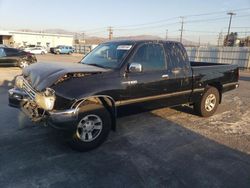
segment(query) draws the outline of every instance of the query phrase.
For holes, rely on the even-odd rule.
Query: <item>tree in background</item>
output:
[[[240,43],[239,46],[242,47],[250,47],[250,36],[240,39]]]

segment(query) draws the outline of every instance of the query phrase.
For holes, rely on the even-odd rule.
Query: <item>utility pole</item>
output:
[[[184,17],[180,17],[181,19],[181,27],[180,32],[181,30],[180,37],[180,41],[182,44],[183,31],[184,21]]]
[[[228,42],[230,31],[232,19],[232,16],[235,15],[236,15],[236,13],[230,12],[228,12],[227,15],[230,15],[229,23],[227,36],[227,40]]]
[[[222,32],[220,32],[218,36],[217,44],[218,48],[221,44],[221,41],[223,37],[222,34]]]
[[[85,42],[85,32],[82,32],[82,38],[84,44]]]
[[[200,37],[199,35],[198,47],[200,47],[200,42],[201,44],[200,40]]]
[[[113,29],[110,25],[110,27],[108,27],[109,36],[109,40],[112,40],[113,36]]]
[[[168,29],[166,29],[166,37],[165,37],[167,41],[168,37]]]

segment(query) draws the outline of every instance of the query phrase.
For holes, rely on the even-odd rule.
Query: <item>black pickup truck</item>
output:
[[[19,108],[35,122],[43,121],[52,126],[62,128],[68,128],[71,135],[70,145],[75,149],[82,151],[86,151],[95,148],[105,141],[110,130],[116,130],[116,119],[120,106],[127,107],[137,104],[160,104],[166,106],[175,106],[184,104],[188,104],[194,107],[198,114],[205,117],[211,116],[216,110],[218,105],[222,100],[222,94],[227,91],[237,88],[238,86],[239,71],[236,65],[219,64],[202,62],[190,62],[186,52],[182,44],[177,42],[145,40],[141,41],[131,40],[126,41],[113,41],[101,44],[86,56],[78,63],[38,63],[31,65],[24,69],[22,75],[16,77],[14,88],[9,90],[9,105],[15,107]]]

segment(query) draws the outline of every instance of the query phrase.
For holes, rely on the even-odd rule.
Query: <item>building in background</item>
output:
[[[33,32],[13,31],[0,31],[0,44],[2,44],[13,47],[24,47],[28,45],[32,45],[43,46],[48,48],[57,46],[58,45],[68,45],[72,46],[73,44],[73,35],[59,34],[55,34],[39,32]]]

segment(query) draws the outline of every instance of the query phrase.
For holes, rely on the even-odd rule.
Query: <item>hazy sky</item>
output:
[[[107,26],[114,26],[114,36],[148,34],[164,37],[168,28],[168,37],[179,37],[180,21],[180,16],[185,16],[184,21],[184,38],[191,39],[197,41],[200,36],[202,42],[206,42],[213,38],[214,41],[220,31],[226,33],[228,25],[229,16],[226,15],[226,11],[233,10],[238,14],[233,17],[232,26],[232,31],[238,31],[242,35],[250,34],[250,0],[211,0],[207,1],[197,0],[126,0],[122,1],[116,0],[90,0],[88,1],[82,0],[19,0],[0,0],[0,29],[12,30],[13,29],[31,29],[38,30],[59,28],[74,31],[85,31],[87,35],[107,36]],[[205,13],[212,13],[207,15],[193,16],[187,16]]]

